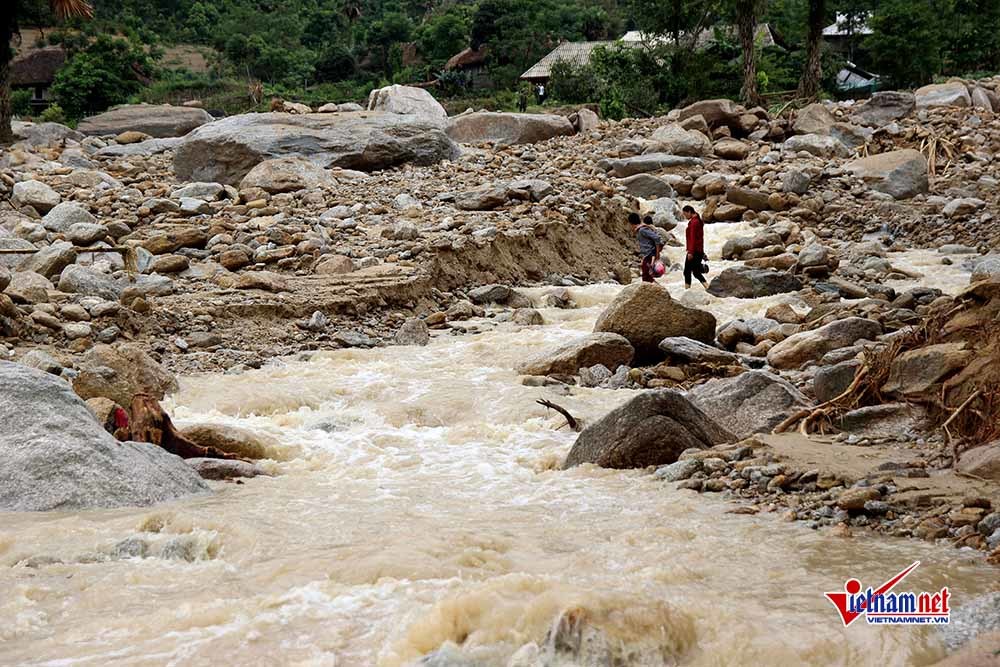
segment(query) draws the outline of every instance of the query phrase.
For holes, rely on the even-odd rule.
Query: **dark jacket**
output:
[[[657,232],[652,228],[645,225],[638,227],[637,236],[640,254],[644,257],[650,257],[656,255],[658,247],[662,246],[662,240]]]

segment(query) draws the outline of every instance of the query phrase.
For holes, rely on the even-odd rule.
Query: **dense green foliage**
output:
[[[371,88],[389,83],[438,81],[437,96],[493,95],[496,106],[515,105],[519,76],[561,41],[613,40],[632,28],[660,38],[646,48],[600,48],[587,66],[558,64],[549,85],[552,103],[598,102],[611,115],[653,114],[683,101],[712,96],[736,97],[740,92],[742,52],[734,30],[736,0],[340,0],[94,0],[95,20],[76,23],[71,31],[48,32],[48,40],[65,42],[73,54],[54,89],[60,105],[71,118],[128,100],[181,101],[197,97],[209,106],[230,112],[264,106],[271,95],[309,102],[362,100]],[[827,0],[825,24],[844,14],[857,30],[867,21],[875,34],[857,34],[836,49],[828,46],[824,60],[826,91],[833,94],[832,77],[847,58],[884,76],[884,85],[917,86],[938,77],[1000,70],[1000,1],[986,0]],[[760,21],[770,23],[785,48],[757,47],[757,87],[765,94],[796,90],[804,66],[810,0],[760,0]],[[211,72],[195,74],[155,68],[157,48],[188,43],[211,48]],[[446,60],[469,46],[488,48],[486,71],[493,90],[473,90],[471,73],[443,71]],[[46,0],[22,0],[21,27],[54,24]],[[710,48],[693,48],[697,38],[714,35]],[[27,101],[18,97],[19,112]]]
[[[152,74],[152,62],[150,56],[141,48],[129,41],[102,35],[83,49],[73,54],[69,61],[58,73],[52,88],[53,95],[67,115],[73,118],[104,110],[111,106],[125,102],[142,88],[144,80]]]

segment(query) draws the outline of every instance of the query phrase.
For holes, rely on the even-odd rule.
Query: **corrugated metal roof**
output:
[[[620,40],[612,41],[578,42],[565,42],[561,44],[521,75],[520,79],[545,79],[550,77],[552,65],[558,61],[566,61],[576,65],[585,65],[589,63],[591,54],[598,46],[619,46],[630,47],[651,46],[668,41],[668,38],[646,34],[636,31],[629,31]],[[781,45],[769,23],[758,25],[755,37],[758,47],[764,48]],[[709,49],[716,41],[716,30],[710,29],[699,33],[695,49]],[[735,28],[728,26],[717,28],[728,39],[736,42],[737,36]]]
[[[615,41],[595,41],[593,42],[565,42],[561,44],[521,75],[521,79],[544,79],[550,76],[552,66],[559,61],[566,61],[578,65],[584,65],[589,63],[591,54],[597,47],[616,45]]]

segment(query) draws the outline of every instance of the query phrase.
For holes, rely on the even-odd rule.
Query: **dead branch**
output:
[[[574,432],[580,432],[581,428],[579,423],[568,410],[552,402],[545,399],[538,399],[536,403],[561,414],[566,419],[569,426]]]

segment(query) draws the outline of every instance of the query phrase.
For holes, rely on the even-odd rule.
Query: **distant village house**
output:
[[[20,90],[27,89],[32,91],[31,105],[36,111],[45,109],[51,103],[50,90],[59,69],[65,64],[67,57],[66,51],[62,47],[52,46],[38,49],[33,49],[22,55],[17,56],[11,63],[11,85],[14,90]]]

